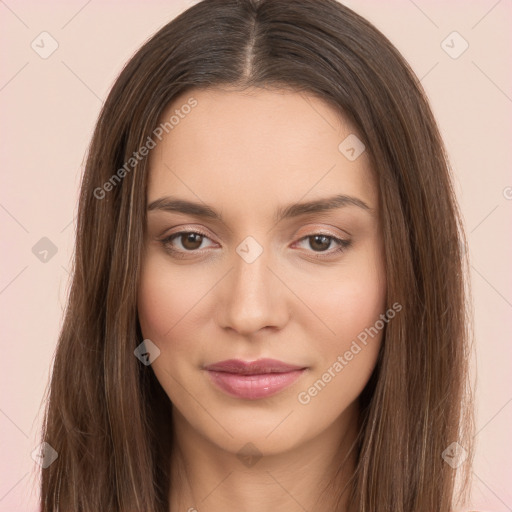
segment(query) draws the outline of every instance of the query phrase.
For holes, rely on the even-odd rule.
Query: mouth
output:
[[[263,359],[252,362],[247,362],[240,360],[227,360],[204,367],[214,385],[222,391],[233,397],[251,400],[255,400],[269,397],[278,393],[291,385],[300,378],[307,368],[271,359]]]

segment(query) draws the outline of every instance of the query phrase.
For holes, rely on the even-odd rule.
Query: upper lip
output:
[[[251,375],[273,373],[282,373],[304,369],[305,367],[293,365],[274,359],[261,359],[251,362],[235,359],[231,359],[218,362],[204,367],[204,369],[211,371],[216,371],[236,374]]]

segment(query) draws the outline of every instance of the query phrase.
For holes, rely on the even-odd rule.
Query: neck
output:
[[[216,445],[196,431],[177,410],[173,410],[174,435],[171,468],[170,511],[231,512],[239,511],[242,503],[245,512],[260,512],[267,509],[276,512],[302,512],[306,510],[314,510],[318,512],[347,511],[348,484],[355,468],[356,456],[355,442],[358,430],[358,406],[356,401],[327,429],[286,452],[264,456],[248,453],[246,457],[240,454],[250,452],[250,445],[236,454]]]

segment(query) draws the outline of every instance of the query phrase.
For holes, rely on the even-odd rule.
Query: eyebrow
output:
[[[356,197],[340,194],[333,196],[308,202],[296,203],[281,207],[276,210],[275,219],[280,220],[293,218],[307,214],[324,212],[348,206],[353,206],[358,207],[370,213],[374,211],[368,204]],[[182,213],[219,221],[224,222],[220,213],[208,205],[170,197],[162,197],[150,203],[147,209],[149,211],[161,211]]]

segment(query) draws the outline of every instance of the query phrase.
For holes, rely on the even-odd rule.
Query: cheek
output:
[[[373,325],[385,311],[385,302],[386,288],[382,277],[379,273],[366,272],[361,275],[346,280],[331,294],[329,305],[329,318],[337,337],[342,341],[342,345],[348,340],[356,337],[367,328]]]
[[[165,278],[165,274],[150,260],[144,263],[138,293],[138,314],[143,336],[156,341],[161,339],[164,335],[166,331],[172,327],[177,304],[175,292],[173,293],[175,285],[170,286],[171,281]]]
[[[385,287],[377,286],[375,282],[360,280],[350,286],[346,283],[324,303],[325,323],[335,332],[325,334],[326,330],[322,330],[323,335],[314,337],[317,341],[316,352],[318,356],[309,377],[302,387],[297,397],[299,403],[305,406],[305,410],[312,417],[322,417],[326,423],[332,422],[356,400],[366,385],[375,367],[382,340],[384,323],[380,319],[385,312]],[[310,331],[310,337],[315,335]],[[317,329],[319,334],[321,326]]]
[[[138,293],[138,315],[143,336],[152,340],[161,348],[167,339],[173,338],[175,346],[174,348],[179,350],[182,337],[178,333],[190,324],[190,311],[199,306],[198,302],[208,289],[207,282],[199,277],[196,279],[188,273],[177,270],[172,271],[172,267],[159,255],[149,255],[143,265]]]
[[[201,299],[211,286],[207,286],[208,278],[174,269],[165,260],[165,255],[150,254],[144,263],[139,286],[137,307],[140,326],[144,339],[149,339],[159,347],[161,353],[151,364],[154,374],[173,403],[186,403],[187,396],[182,396],[177,382],[190,383],[199,362],[194,356],[198,351],[199,342],[197,335],[191,336],[194,326],[197,330],[197,315],[201,310]]]
[[[316,315],[322,322],[303,322],[303,328],[310,331],[314,328],[325,343],[324,350],[327,354],[331,354],[333,350],[340,350],[366,328],[374,324],[381,314],[385,313],[386,286],[385,271],[381,254],[378,250],[374,250],[373,245],[366,251],[360,251],[352,257],[347,259],[335,272],[330,272],[314,283],[309,280],[301,291],[302,295],[308,297],[308,304]]]
[[[322,321],[304,321],[301,328],[309,333],[309,338],[315,341],[315,351],[318,357],[307,383],[302,390],[305,394],[301,403],[315,402],[313,409],[318,407],[325,413],[325,408],[331,408],[333,417],[355,400],[366,384],[375,366],[385,326],[380,317],[386,313],[386,281],[382,253],[377,245],[372,244],[367,250],[358,252],[357,257],[346,260],[346,264],[342,264],[336,273],[332,273],[320,282],[321,286],[310,287],[308,304]]]

